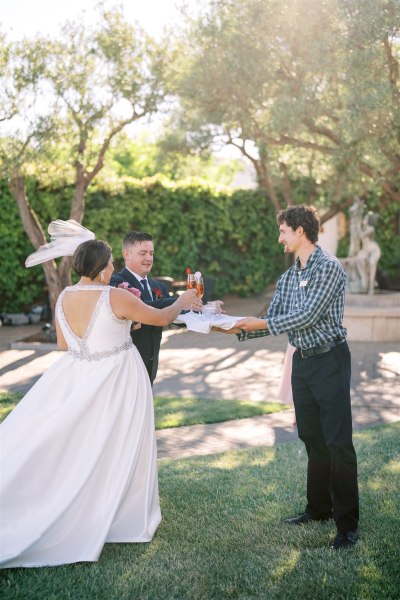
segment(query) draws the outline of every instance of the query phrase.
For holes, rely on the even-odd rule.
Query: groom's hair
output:
[[[146,241],[152,241],[153,239],[151,235],[147,233],[143,232],[134,231],[130,231],[124,236],[122,244],[122,251],[124,251],[127,246],[133,245],[136,243]]]
[[[285,209],[280,211],[277,216],[277,222],[279,226],[285,222],[294,232],[298,227],[302,227],[306,236],[310,242],[315,243],[318,241],[318,235],[320,227],[320,222],[318,214],[315,208],[311,206],[304,205],[296,206],[290,205]]]

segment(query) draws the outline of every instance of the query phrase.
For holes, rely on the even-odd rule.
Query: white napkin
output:
[[[200,314],[196,313],[189,313],[181,314],[176,318],[177,322],[185,323],[188,330],[194,331],[200,333],[208,334],[213,326],[219,327],[223,329],[229,329],[235,326],[236,322],[244,317],[230,316],[225,314],[217,315],[212,315],[211,319],[202,318]]]

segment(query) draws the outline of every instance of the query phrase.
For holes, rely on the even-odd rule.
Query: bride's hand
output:
[[[198,298],[196,290],[192,289],[188,289],[184,293],[179,296],[179,301],[182,305],[182,309],[191,309],[195,311],[202,311],[203,305],[200,298]]]

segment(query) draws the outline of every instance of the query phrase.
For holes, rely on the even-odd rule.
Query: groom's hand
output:
[[[267,323],[265,319],[262,319],[254,317],[247,317],[237,322],[236,326],[240,329],[248,332],[258,330],[263,330],[268,329]]]

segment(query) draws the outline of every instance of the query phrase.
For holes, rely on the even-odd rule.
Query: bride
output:
[[[55,313],[58,348],[68,350],[34,385],[0,427],[1,466],[0,489],[1,522],[0,567],[37,567],[98,560],[105,542],[150,542],[161,520],[158,493],[154,420],[151,388],[146,369],[130,337],[131,321],[161,326],[171,323],[183,308],[200,308],[194,289],[186,291],[170,306],[160,310],[149,307],[125,289],[112,288],[108,284],[114,269],[110,246],[105,241],[89,239],[78,246],[73,257],[73,268],[80,277],[79,283],[63,290],[58,299]],[[37,264],[62,253],[51,242],[34,253],[30,264]]]

